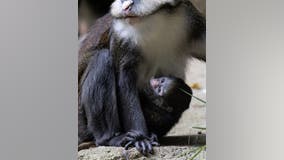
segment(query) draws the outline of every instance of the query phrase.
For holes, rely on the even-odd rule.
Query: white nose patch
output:
[[[126,10],[133,4],[133,0],[126,0],[128,1],[124,1],[122,5],[122,9],[125,10]]]

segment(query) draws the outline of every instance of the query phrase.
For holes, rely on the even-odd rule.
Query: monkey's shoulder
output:
[[[109,13],[96,20],[95,22],[90,28],[86,36],[82,41],[80,45],[79,53],[79,57],[92,49],[99,47],[99,48],[103,48],[105,44],[106,45],[107,45],[109,41],[109,34],[112,23],[113,18],[110,13]]]

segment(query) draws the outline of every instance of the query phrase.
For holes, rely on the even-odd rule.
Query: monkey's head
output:
[[[176,84],[175,80],[173,78],[165,77],[162,77],[158,78],[151,78],[150,81],[150,85],[155,94],[159,96],[165,96],[172,91],[174,87],[175,89]]]
[[[183,80],[175,77],[160,77],[158,78],[151,78],[150,81],[150,85],[156,95],[161,96],[168,96],[171,94],[177,94],[177,92],[181,92],[184,93],[184,91],[190,93],[190,94],[192,93],[191,89],[188,85],[187,86]]]
[[[154,12],[160,8],[165,5],[175,6],[180,0],[116,0],[112,3],[111,8],[111,10],[110,11],[112,15],[113,16],[117,18],[134,18],[146,16],[153,13]]]
[[[174,110],[178,112],[183,111],[188,108],[191,100],[191,96],[192,92],[191,88],[181,79],[173,77],[161,77],[157,78],[154,78],[150,79],[150,85],[152,89],[157,96],[161,96],[169,106],[175,106],[175,108]]]

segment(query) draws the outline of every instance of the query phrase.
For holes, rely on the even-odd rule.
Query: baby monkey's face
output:
[[[171,90],[174,87],[174,83],[175,84],[173,79],[168,77],[161,77],[159,78],[151,78],[150,81],[150,85],[153,90],[155,93],[156,94],[160,96],[166,96]]]

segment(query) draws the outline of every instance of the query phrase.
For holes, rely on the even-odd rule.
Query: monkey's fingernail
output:
[[[132,142],[128,142],[125,146],[124,148],[127,150],[129,149],[132,144]]]

